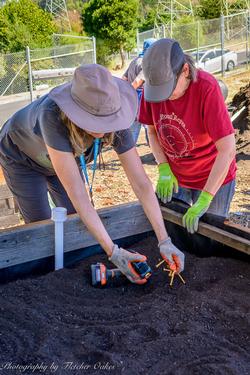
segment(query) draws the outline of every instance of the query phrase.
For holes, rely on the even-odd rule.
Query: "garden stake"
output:
[[[159,266],[165,262],[164,258],[163,260],[160,261],[156,266],[157,269]]]
[[[170,285],[171,287],[173,284],[173,282],[176,271],[173,271],[171,276]]]
[[[170,286],[174,285],[173,284],[174,278],[176,274],[177,274],[180,279],[181,280],[183,284],[187,284],[186,283],[184,279],[180,274],[175,271],[174,271],[169,268],[163,268],[164,273],[165,272],[168,272],[168,276],[171,278],[170,281]],[[164,259],[160,261],[156,266],[156,268],[157,268],[166,261]],[[168,267],[169,267],[168,263],[167,266]]]
[[[177,274],[184,285],[185,284],[186,284],[185,280],[183,278],[180,274]]]

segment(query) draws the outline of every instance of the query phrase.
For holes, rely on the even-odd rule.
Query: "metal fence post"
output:
[[[225,76],[224,55],[224,23],[224,15],[221,15],[220,18],[220,34],[221,50],[221,72],[222,76]]]
[[[246,58],[247,68],[250,61],[250,10],[248,10],[246,14]]]
[[[30,55],[30,49],[27,45],[26,50],[26,59],[28,67],[28,79],[29,85],[30,97],[31,103],[33,100],[33,88],[32,73],[32,69]]]
[[[136,33],[136,41],[137,51],[137,55],[139,55],[140,51],[140,47],[139,43],[140,45],[139,31],[137,28]]]
[[[162,28],[162,32],[163,38],[167,38],[166,37],[165,25],[163,23]]]
[[[93,45],[93,56],[94,64],[98,63],[97,62],[96,49],[96,39],[93,35],[92,37]]]
[[[199,58],[199,54],[200,40],[200,33],[199,26],[200,28],[199,21],[197,21],[197,51],[196,62],[198,63]]]

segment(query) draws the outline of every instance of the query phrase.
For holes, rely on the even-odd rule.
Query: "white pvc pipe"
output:
[[[55,270],[58,270],[63,268],[64,264],[64,250],[63,241],[64,237],[63,230],[63,223],[67,218],[67,209],[63,207],[54,207],[56,208],[52,208],[52,215],[51,219],[54,221],[55,225]]]

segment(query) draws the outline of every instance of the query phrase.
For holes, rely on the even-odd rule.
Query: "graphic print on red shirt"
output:
[[[231,122],[218,84],[215,78],[208,73],[203,71],[198,71],[197,77],[197,81],[191,82],[187,90],[183,96],[175,100],[168,100],[158,103],[150,103],[145,101],[143,95],[140,108],[139,119],[141,123],[154,126],[156,130],[160,144],[167,158],[171,168],[178,181],[180,186],[190,188],[202,190],[207,180],[215,160],[218,152],[215,145],[216,141],[235,132]],[[229,171],[225,179],[224,184],[229,182],[235,178],[236,170],[236,163],[235,159],[231,164]]]
[[[160,120],[159,118],[158,128],[159,140],[162,147],[169,158],[180,158],[184,156],[189,156],[191,150],[193,150],[195,146],[194,138],[190,132],[186,127],[184,122],[179,118],[177,117],[175,113],[167,114],[160,114]]]

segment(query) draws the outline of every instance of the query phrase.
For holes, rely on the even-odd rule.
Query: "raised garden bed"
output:
[[[167,273],[155,268],[159,258],[157,243],[154,237],[147,237],[143,241],[133,244],[132,248],[146,254],[154,272],[150,283],[142,287],[128,283],[119,286],[100,289],[93,288],[90,284],[90,264],[102,261],[111,267],[104,255],[94,255],[69,268],[43,275],[8,283],[1,286],[0,301],[1,314],[0,319],[0,368],[3,374],[83,374],[145,375],[152,374],[186,375],[193,374],[232,374],[249,375],[250,352],[249,354],[250,268],[247,255],[236,252],[228,257],[217,256],[211,257],[199,257],[186,252],[186,268],[183,276],[187,282],[185,286],[176,278],[171,289]]]

